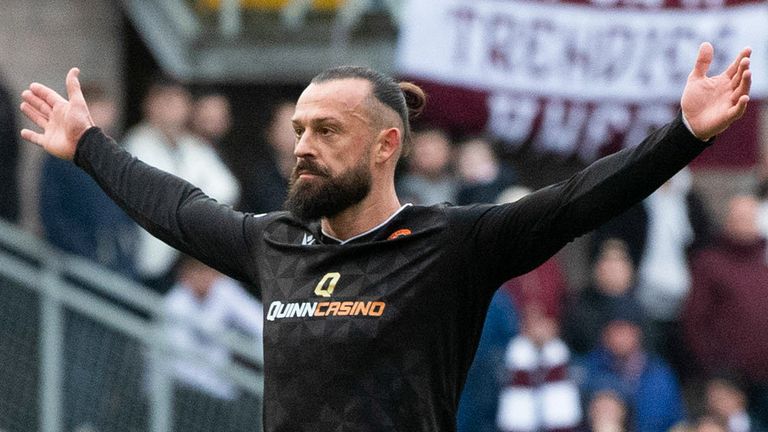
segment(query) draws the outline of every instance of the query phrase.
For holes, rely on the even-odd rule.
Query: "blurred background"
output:
[[[0,7],[0,431],[261,431],[261,306],[256,292],[163,245],[140,230],[79,170],[18,139],[18,129],[29,126],[18,112],[21,91],[36,80],[63,93],[65,72],[77,65],[95,122],[140,159],[191,181],[213,197],[242,211],[259,213],[281,209],[293,161],[290,119],[295,99],[314,75],[337,64],[361,64],[420,84],[429,94],[428,107],[415,126],[413,151],[398,169],[397,189],[402,201],[427,205],[511,202],[538,188],[564,179],[598,158],[637,144],[651,131],[671,121],[701,41],[711,41],[717,50],[711,73],[720,73],[745,45],[754,48],[752,101],[743,119],[657,193],[596,232],[576,240],[538,270],[505,283],[494,300],[456,419],[460,431],[622,430],[635,431],[699,430],[758,431],[768,426],[768,274],[768,115],[763,104],[768,88],[768,3],[758,0],[52,0],[2,0]]]

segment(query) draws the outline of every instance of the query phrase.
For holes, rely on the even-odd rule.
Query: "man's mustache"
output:
[[[300,159],[295,166],[292,173],[292,179],[295,180],[299,177],[300,174],[308,174],[325,177],[329,177],[330,173],[328,169],[322,166],[313,160],[311,159]]]

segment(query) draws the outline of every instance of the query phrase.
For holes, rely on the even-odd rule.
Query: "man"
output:
[[[641,432],[666,432],[685,418],[685,412],[681,390],[677,378],[668,363],[643,347],[642,311],[636,300],[630,297],[624,297],[613,304],[610,318],[601,331],[600,343],[581,362],[575,375],[581,378],[580,386],[583,394],[589,397],[606,388],[614,389],[628,405],[632,414],[630,420],[630,430]]]
[[[766,251],[766,241],[757,224],[759,203],[755,197],[747,195],[736,195],[729,200],[721,233],[711,244],[693,257],[691,264],[692,285],[682,316],[684,339],[691,351],[694,362],[705,375],[724,370],[730,370],[742,375],[749,385],[752,409],[764,422],[768,415],[768,347],[765,342],[768,338],[768,299],[765,295],[765,290],[768,285],[768,266],[765,261]]]
[[[240,192],[240,185],[220,158],[211,143],[191,133],[189,123],[193,108],[192,97],[187,88],[179,82],[165,78],[158,78],[151,83],[144,96],[142,121],[131,128],[126,134],[122,144],[132,155],[155,167],[193,183],[219,202],[232,205],[237,202]],[[166,293],[174,283],[173,265],[178,258],[178,252],[164,244],[143,229],[139,234],[137,250],[136,270],[142,283],[161,293]]]
[[[13,101],[6,87],[2,76],[0,76],[0,219],[5,219],[10,222],[17,222],[20,210],[17,169],[19,162],[19,141],[16,132],[17,125]]]
[[[713,46],[704,44],[681,101],[690,132],[679,117],[633,149],[602,160],[570,180],[535,193],[513,204],[465,207],[401,205],[394,188],[395,163],[410,140],[409,118],[423,109],[424,93],[413,84],[400,83],[366,68],[336,68],[316,76],[299,98],[293,120],[297,161],[286,206],[290,211],[260,215],[242,214],[214,202],[195,187],[133,159],[95,128],[79,88],[77,68],[67,74],[68,100],[36,82],[23,95],[22,110],[43,132],[22,129],[22,137],[65,159],[72,159],[89,173],[142,224],[164,240],[226,274],[259,287],[265,309],[265,427],[266,431],[337,430],[455,431],[455,412],[461,388],[481,331],[485,311],[496,288],[511,277],[530,271],[567,243],[648,195],[708,146],[704,142],[731,125],[746,109],[750,84],[749,49],[744,49],[725,73],[713,78],[705,77],[713,56]]]
[[[243,188],[239,209],[246,212],[264,213],[281,209],[287,194],[289,180],[296,160],[293,153],[295,138],[291,120],[295,110],[295,103],[283,99],[273,106],[268,124],[263,133],[263,139],[265,150],[260,157],[257,152],[249,151],[247,155],[237,154],[239,174]]]

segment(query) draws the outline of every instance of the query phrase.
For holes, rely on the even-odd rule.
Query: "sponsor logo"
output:
[[[279,301],[271,302],[267,311],[267,321],[292,318],[327,317],[339,317],[354,316],[377,317],[382,316],[386,308],[386,303],[381,301],[360,301],[351,300],[347,301],[294,302],[286,303]],[[331,297],[341,277],[339,272],[331,272],[323,276],[314,289],[314,294],[320,297],[327,298]]]
[[[313,235],[311,234],[304,233],[302,241],[302,245],[313,245],[317,242],[316,241]]]
[[[335,288],[341,276],[340,273],[334,272],[325,275],[318,283],[313,293],[318,296],[328,298],[332,295]]]
[[[285,303],[278,301],[274,301],[270,304],[267,314],[267,321],[292,318],[327,317],[362,316],[371,317],[381,317],[386,309],[386,303],[379,301],[343,301],[321,302],[301,302]]]
[[[399,229],[391,234],[388,238],[388,240],[392,240],[401,237],[407,236],[412,234],[412,231],[409,229]]]

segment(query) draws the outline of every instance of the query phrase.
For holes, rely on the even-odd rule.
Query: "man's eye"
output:
[[[326,136],[333,134],[333,130],[331,128],[327,128],[327,127],[325,128],[321,128],[319,131],[321,135]]]

